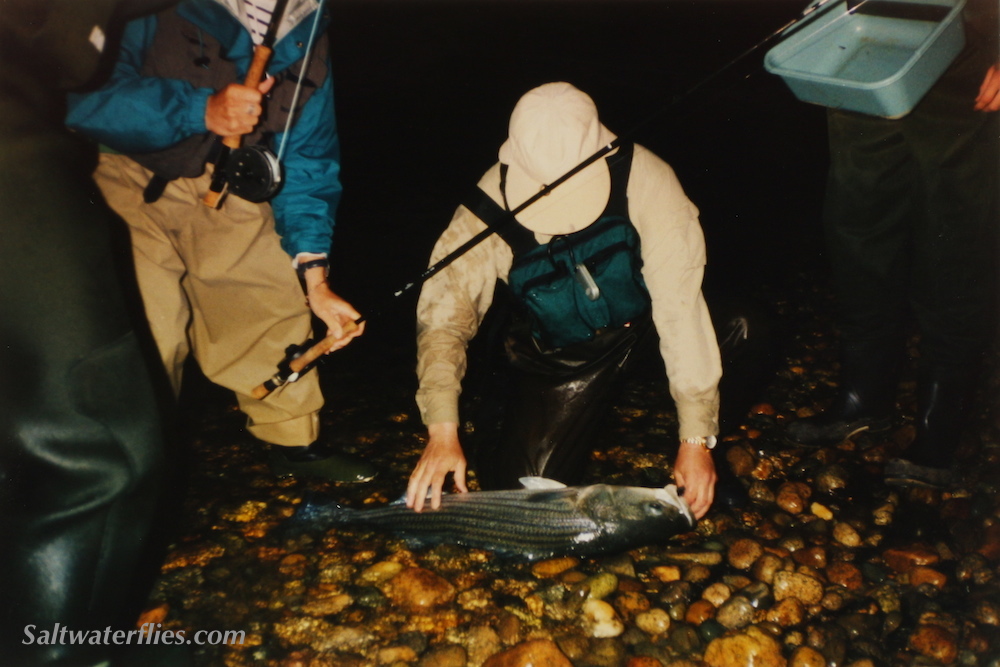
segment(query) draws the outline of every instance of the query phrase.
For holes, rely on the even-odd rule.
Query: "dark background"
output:
[[[549,81],[566,80],[593,96],[607,127],[646,145],[674,167],[689,196],[699,208],[708,243],[709,282],[779,298],[783,289],[820,258],[819,216],[827,158],[824,109],[796,101],[781,80],[763,70],[763,56],[774,41],[742,58],[743,54],[799,15],[805,5],[801,0],[583,1],[335,1],[331,5],[335,93],[343,153],[342,178],[345,190],[334,240],[332,284],[370,318],[367,334],[342,354],[344,362],[356,357],[413,364],[413,309],[416,292],[395,300],[391,295],[422,272],[437,235],[445,228],[459,199],[495,160],[514,103],[528,89]]]

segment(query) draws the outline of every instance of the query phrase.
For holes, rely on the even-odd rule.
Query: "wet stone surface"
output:
[[[393,537],[359,529],[289,530],[286,520],[307,494],[324,494],[352,507],[384,504],[400,496],[426,437],[413,404],[412,364],[405,358],[348,353],[322,370],[329,404],[322,415],[324,432],[343,448],[371,459],[382,470],[375,482],[353,486],[274,478],[268,470],[266,451],[242,431],[243,419],[224,392],[198,384],[184,399],[183,484],[175,495],[176,520],[163,526],[170,543],[142,620],[161,623],[164,629],[245,631],[243,645],[198,647],[198,665],[493,667],[537,665],[661,667],[773,665],[903,666],[952,665],[995,667],[1000,663],[1000,447],[996,425],[982,410],[959,449],[964,488],[953,492],[890,489],[879,477],[884,464],[912,438],[912,380],[902,382],[897,424],[881,437],[862,435],[834,447],[812,450],[789,445],[781,437],[785,423],[823,409],[836,392],[836,346],[828,316],[828,298],[807,275],[799,292],[771,302],[789,332],[776,375],[731,442],[735,448],[729,459],[753,499],[743,511],[714,510],[692,530],[667,545],[593,558],[557,558],[535,563],[499,558],[488,552],[448,545],[416,549]],[[660,392],[661,382],[639,377],[619,399],[587,471],[587,481],[639,485],[667,484],[677,419]]]

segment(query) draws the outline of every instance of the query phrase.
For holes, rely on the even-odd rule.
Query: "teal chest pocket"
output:
[[[650,299],[642,277],[638,235],[630,222],[623,217],[605,217],[577,233],[554,237],[549,243],[538,246],[515,257],[507,280],[516,299],[526,310],[532,322],[532,334],[549,347],[558,348],[590,339],[603,330],[619,327],[645,314],[650,309]]]

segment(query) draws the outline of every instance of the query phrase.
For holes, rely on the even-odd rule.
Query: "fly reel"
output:
[[[282,172],[277,157],[263,145],[242,146],[232,150],[226,161],[226,179],[231,193],[250,202],[259,203],[271,199],[278,191],[282,184]]]

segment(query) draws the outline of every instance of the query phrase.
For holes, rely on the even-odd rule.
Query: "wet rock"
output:
[[[680,567],[676,565],[659,565],[651,569],[651,574],[660,581],[666,583],[678,581],[682,578],[682,571]]]
[[[898,592],[894,587],[884,585],[876,588],[870,592],[870,596],[876,603],[883,613],[899,612],[901,608],[900,597]]]
[[[699,649],[702,645],[698,632],[692,626],[685,624],[678,624],[671,629],[667,643],[668,647],[673,651],[679,654],[687,654]]]
[[[575,661],[579,660],[589,651],[591,642],[589,638],[576,634],[563,635],[557,639],[557,645],[561,652],[569,659]]]
[[[795,552],[792,556],[793,561],[801,565],[807,566],[814,569],[821,569],[825,567],[827,563],[827,554],[826,549],[818,546],[801,549]]]
[[[669,615],[665,610],[658,608],[653,608],[636,616],[635,621],[638,628],[655,638],[665,633],[669,630],[671,623],[671,619]]]
[[[795,598],[807,605],[819,603],[823,595],[823,586],[821,582],[810,576],[793,572],[782,571],[775,574],[773,588],[775,599],[779,602],[788,598]]]
[[[974,553],[963,556],[956,565],[955,575],[958,580],[964,582],[969,582],[979,585],[983,585],[991,581],[994,575],[991,568],[988,560],[982,554]]]
[[[716,621],[727,629],[737,629],[745,627],[754,621],[755,609],[749,600],[741,595],[736,595],[727,601],[719,608],[715,618]]]
[[[502,643],[506,645],[512,645],[518,643],[521,638],[522,621],[515,615],[508,612],[501,615],[496,624],[496,632]]]
[[[625,661],[626,651],[624,646],[619,640],[611,638],[602,638],[592,642],[590,651],[586,654],[581,662],[594,667],[620,667]]]
[[[948,629],[936,624],[925,624],[918,627],[908,638],[908,646],[922,655],[947,665],[954,663],[958,655],[958,648],[956,638]]]
[[[377,585],[385,582],[397,575],[402,571],[404,566],[400,563],[392,561],[382,561],[364,569],[358,576],[358,582],[364,584]]]
[[[710,602],[713,606],[718,607],[731,597],[732,593],[732,588],[727,584],[723,582],[716,582],[706,587],[702,594],[702,598]]]
[[[353,599],[348,594],[337,591],[313,590],[307,595],[307,599],[302,606],[303,613],[313,616],[320,617],[338,614],[353,603]]]
[[[589,592],[589,597],[596,599],[601,600],[609,596],[617,590],[618,586],[618,578],[613,574],[609,572],[601,572],[593,576],[587,577],[582,584]]]
[[[411,648],[407,646],[396,646],[379,649],[376,659],[379,665],[391,665],[399,663],[411,663],[416,662],[418,657],[415,651]]]
[[[774,637],[755,627],[751,626],[742,633],[718,638],[711,642],[705,650],[704,661],[709,667],[745,667],[752,665],[763,667],[784,667],[787,663],[781,652],[781,646]]]
[[[473,665],[481,665],[501,651],[502,645],[499,636],[491,627],[484,625],[479,625],[470,629],[464,643],[467,654],[468,662]],[[519,647],[526,646],[522,644],[511,649],[513,658],[523,653],[514,651]],[[531,663],[505,662],[500,665],[527,665]],[[546,646],[540,649],[542,656],[551,655]],[[529,657],[535,653],[530,649],[524,649]],[[556,662],[552,665],[562,665]],[[533,643],[527,642],[528,646]]]
[[[760,556],[765,552],[759,541],[748,538],[744,538],[735,541],[729,548],[727,554],[727,559],[730,565],[737,569],[744,570],[749,570]]]
[[[767,483],[760,481],[755,481],[750,486],[748,490],[748,495],[751,500],[764,504],[769,504],[775,502],[775,495],[772,489]]]
[[[453,644],[435,648],[431,650],[419,660],[418,667],[466,667],[467,661],[467,654],[465,648],[459,645]]]
[[[708,581],[712,576],[712,572],[709,567],[699,564],[695,564],[688,567],[685,571],[683,577],[684,582],[697,583]]]
[[[851,548],[855,548],[861,546],[862,542],[862,538],[857,529],[849,523],[845,522],[837,522],[834,526],[833,533],[833,537],[835,541],[844,546]]]
[[[747,598],[755,609],[761,610],[771,607],[774,603],[774,598],[771,588],[763,582],[754,582],[740,589],[740,594]]]
[[[572,557],[563,557],[540,561],[532,566],[532,573],[539,578],[553,578],[575,567],[579,564],[579,559]]]
[[[931,565],[938,562],[940,558],[937,552],[927,547],[921,546],[914,546],[907,548],[890,548],[883,551],[882,558],[886,565],[896,572],[903,573],[911,571],[914,567],[922,565]]]
[[[635,564],[632,558],[627,554],[622,554],[605,558],[601,562],[602,568],[611,573],[624,578],[633,579],[636,577]]]
[[[773,583],[775,574],[780,571],[787,569],[784,559],[777,555],[772,553],[765,553],[755,562],[752,571],[754,578],[759,581],[769,584]]]
[[[788,513],[793,515],[802,513],[807,505],[807,502],[811,495],[811,489],[807,484],[800,482],[785,482],[780,486],[776,495],[776,502],[779,508]]]
[[[710,567],[720,564],[723,559],[723,555],[716,551],[704,550],[698,551],[673,551],[669,553],[670,560],[685,563],[692,563]]]
[[[543,639],[525,642],[491,657],[483,663],[483,667],[573,667],[571,662],[559,649],[554,641]]]
[[[646,656],[630,657],[625,664],[625,667],[663,667],[663,663],[657,658]]]
[[[735,475],[739,477],[748,477],[757,465],[757,459],[750,450],[742,446],[736,445],[729,448],[726,454],[726,459]]]
[[[360,628],[345,626],[336,626],[319,619],[303,617],[282,623],[275,624],[274,629],[276,635],[288,644],[308,646],[317,651],[350,651],[363,649],[374,641],[374,635]]]
[[[818,650],[808,646],[798,646],[792,653],[788,663],[788,667],[826,667],[827,664],[826,659]]]
[[[976,621],[982,624],[995,627],[1000,625],[1000,599],[985,599],[979,601],[974,608],[974,617]]]
[[[603,600],[589,599],[584,603],[582,610],[583,614],[582,623],[584,629],[588,636],[597,638],[616,637],[624,631],[624,625],[612,606]]]
[[[817,502],[810,503],[810,512],[815,516],[823,520],[828,521],[834,518],[833,512],[826,506]]]
[[[827,566],[825,570],[826,576],[830,583],[841,586],[849,590],[856,591],[862,589],[864,585],[864,578],[861,569],[857,566],[849,562],[838,561]]]
[[[614,599],[613,606],[621,618],[626,622],[632,621],[637,615],[650,609],[651,603],[647,597],[637,592],[627,592],[618,594]]]
[[[938,589],[943,589],[947,582],[947,576],[940,572],[932,568],[923,566],[915,566],[909,573],[909,585],[918,587],[925,584],[928,584]]]
[[[409,610],[425,610],[449,603],[455,599],[456,590],[448,581],[431,571],[421,568],[407,568],[383,584],[382,590],[395,605]]]
[[[710,619],[715,617],[717,610],[715,606],[707,600],[701,599],[692,603],[688,608],[684,619],[686,623],[697,626],[706,620]]]
[[[847,470],[843,466],[836,464],[823,467],[815,476],[814,484],[817,491],[823,494],[829,494],[837,490],[847,488],[849,477]]]
[[[796,598],[792,597],[785,599],[768,609],[765,616],[767,620],[785,628],[796,626],[802,623],[805,617],[805,607],[801,601]]]

